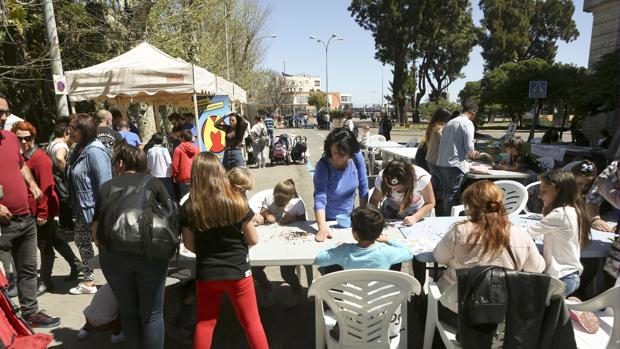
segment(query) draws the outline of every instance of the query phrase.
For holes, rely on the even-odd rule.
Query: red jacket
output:
[[[28,199],[31,212],[35,218],[50,219],[59,215],[59,201],[56,193],[54,189],[54,181],[52,173],[52,161],[42,149],[37,149],[29,154],[23,154],[25,160],[27,165],[30,169],[37,184],[42,192],[42,198],[37,201],[34,200],[34,197],[30,191],[28,191]]]
[[[171,171],[172,169],[172,178],[178,183],[185,183],[190,182],[191,178],[191,169],[193,160],[196,155],[200,152],[197,146],[193,142],[189,141],[190,142],[183,142],[178,146],[175,149],[173,153]]]

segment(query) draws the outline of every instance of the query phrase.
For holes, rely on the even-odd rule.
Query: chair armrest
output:
[[[572,303],[568,301],[566,303],[568,308],[572,310],[581,311],[596,311],[608,307],[612,307],[614,310],[614,315],[616,315],[615,313],[620,311],[620,305],[618,302],[618,298],[620,295],[620,286],[615,286],[610,289],[590,300],[578,303]]]

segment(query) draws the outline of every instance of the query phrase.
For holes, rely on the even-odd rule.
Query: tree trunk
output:
[[[146,143],[150,138],[156,131],[155,118],[153,107],[152,105],[148,105],[142,104],[141,107],[143,110],[146,106],[146,110],[144,114],[138,117],[137,124],[139,135],[143,143]]]
[[[393,92],[393,98],[397,122],[401,125],[404,121],[404,115],[405,103],[403,94],[403,90],[405,79],[407,66],[406,63],[406,51],[404,47],[395,47],[395,56],[394,73],[392,86]]]

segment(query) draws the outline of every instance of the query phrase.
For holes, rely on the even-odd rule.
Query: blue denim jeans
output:
[[[450,215],[452,207],[457,205],[459,201],[462,186],[465,179],[465,174],[455,167],[447,167],[437,166],[441,175],[441,181],[443,194],[442,210],[444,215]]]
[[[241,149],[226,149],[224,153],[223,163],[224,167],[227,171],[235,167],[244,167],[245,163]]]
[[[442,201],[442,194],[443,190],[442,186],[441,175],[439,171],[437,166],[427,161],[427,166],[431,175],[431,182],[433,189],[434,194],[437,202]],[[435,209],[437,217],[443,215],[442,208],[436,206]]]
[[[168,261],[154,259],[149,263],[145,257],[127,255],[111,252],[104,248],[100,248],[100,262],[102,270],[117,300],[120,310],[122,328],[129,348],[149,348],[160,349],[164,348],[164,329],[163,311],[165,284]]]
[[[561,278],[560,279],[565,285],[565,287],[564,296],[568,296],[574,292],[579,287],[580,281],[580,277],[578,272],[574,272]]]

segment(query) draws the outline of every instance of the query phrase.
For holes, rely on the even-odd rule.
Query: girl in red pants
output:
[[[243,195],[232,189],[225,171],[219,159],[211,153],[201,153],[194,159],[192,167],[190,196],[182,208],[182,229],[183,241],[187,249],[196,253],[196,287],[197,321],[193,348],[200,349],[210,348],[221,304],[222,294],[226,293],[231,301],[251,348],[269,348],[258,312],[254,287],[248,255],[248,246],[254,245],[259,241],[252,219],[254,215]]]

